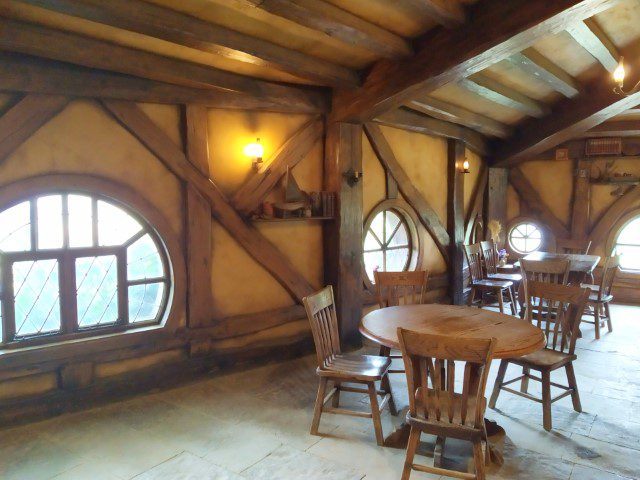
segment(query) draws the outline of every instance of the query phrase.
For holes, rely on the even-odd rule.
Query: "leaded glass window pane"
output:
[[[78,324],[81,328],[115,323],[118,319],[117,259],[115,255],[107,256],[85,257],[76,259],[76,281]]]
[[[61,326],[59,294],[59,269],[57,260],[52,260],[27,261],[15,262],[12,269],[15,313],[16,336],[25,336],[37,334],[42,334],[59,331]]]
[[[31,249],[31,227],[30,202],[26,201],[0,212],[0,250],[6,252],[27,251]]]

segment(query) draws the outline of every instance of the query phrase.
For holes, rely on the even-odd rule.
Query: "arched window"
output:
[[[160,323],[166,308],[171,278],[166,249],[155,231],[142,217],[108,198],[74,191],[63,191],[34,196],[0,211],[0,276],[2,288],[1,305],[1,344],[50,340],[123,330]]]
[[[508,242],[511,249],[520,254],[527,254],[536,251],[541,247],[543,238],[541,229],[533,223],[525,221],[523,221],[512,226],[508,234]]]
[[[622,269],[629,270],[640,270],[640,216],[635,216],[624,224],[617,234],[614,244],[614,253],[621,255],[620,260],[620,265]]]
[[[382,205],[375,209],[371,214],[365,225],[364,248],[364,267],[368,280],[373,283],[374,270],[385,271],[406,271],[415,265],[414,251],[416,240],[415,226],[412,219],[402,209],[393,207],[386,208]]]

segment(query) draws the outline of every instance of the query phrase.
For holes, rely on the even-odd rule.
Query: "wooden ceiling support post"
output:
[[[471,239],[473,229],[476,217],[482,214],[482,210],[488,179],[488,169],[485,162],[483,162],[481,168],[478,180],[474,188],[474,192],[472,198],[472,202],[466,217],[465,226],[465,243],[469,243]]]
[[[327,128],[324,167],[324,189],[336,193],[337,199],[337,214],[334,222],[325,222],[323,226],[323,240],[325,283],[333,286],[336,299],[340,336],[344,345],[361,346],[361,337],[359,333],[359,325],[362,314],[363,273],[362,268],[363,242],[363,189],[362,180],[349,185],[345,173],[351,171],[362,172],[362,125],[339,123],[330,123]]]
[[[213,306],[211,276],[212,252],[211,215],[211,208],[208,202],[193,185],[186,183],[185,187],[186,195],[185,242],[187,274],[187,323],[189,327],[202,327],[210,325],[213,318]],[[205,177],[210,178],[208,146],[208,111],[206,107],[199,105],[185,105],[183,113],[184,143],[187,160],[199,170]]]
[[[493,220],[497,220],[502,226],[502,230],[500,234],[500,247],[503,248],[506,241],[506,214],[507,192],[509,174],[507,169],[501,168],[489,168],[488,172],[486,200],[485,201],[485,216],[486,220],[485,229],[485,238],[490,239],[490,233],[488,227],[489,223]]]
[[[571,236],[575,239],[587,239],[589,228],[590,206],[590,171],[591,161],[584,159],[580,159],[576,161],[576,169],[574,175],[574,184],[572,210],[571,225]]]
[[[462,166],[465,159],[465,144],[458,140],[448,139],[447,143],[448,149],[448,173],[447,226],[450,239],[449,268],[449,292],[452,304],[459,305],[464,304],[464,257],[463,246],[465,238],[464,225],[464,174],[462,170]]]

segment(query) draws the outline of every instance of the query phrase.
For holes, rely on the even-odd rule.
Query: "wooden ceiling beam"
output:
[[[323,33],[342,42],[362,48],[381,56],[391,58],[410,55],[412,51],[410,44],[403,38],[327,2],[316,0],[244,0],[250,5],[309,28]]]
[[[582,136],[586,138],[611,137],[635,137],[640,136],[640,120],[616,120],[614,121],[606,121],[586,131]]]
[[[620,56],[615,46],[594,19],[589,18],[581,22],[577,22],[568,28],[567,32],[608,71],[612,72],[617,66]]]
[[[301,97],[296,101],[285,101],[223,90],[192,88],[125,75],[82,67],[54,61],[21,55],[0,52],[0,91],[11,92],[22,92],[53,95],[65,95],[73,97],[101,98],[165,104],[197,104],[215,108],[301,113],[325,113],[328,109],[328,96],[320,92],[306,91],[306,99]]]
[[[479,133],[463,126],[429,117],[405,108],[402,108],[386,113],[375,118],[374,122],[380,124],[409,131],[448,138],[458,139],[462,141],[471,149],[480,155],[484,155],[488,153],[488,149],[486,139]]]
[[[585,19],[615,4],[618,0],[563,0],[532,2],[528,0],[481,0],[467,7],[468,22],[454,30],[434,29],[415,42],[417,54],[407,59],[394,60],[381,60],[374,65],[359,90],[340,90],[334,96],[332,121],[367,121],[385,112],[396,108],[416,96],[428,93],[450,83],[455,83],[531,46],[538,38],[565,30],[572,23]]]
[[[554,90],[570,98],[579,94],[580,89],[575,79],[550,60],[545,57],[533,48],[530,47],[521,52],[510,56],[507,61],[541,81]]]
[[[2,27],[0,31],[0,50],[32,55],[89,67],[118,72],[179,85],[201,88],[213,88],[227,90],[257,96],[271,101],[284,103],[309,102],[308,92],[303,89],[260,80],[213,68],[113,44],[107,42],[32,24],[6,19],[2,19]]]
[[[173,10],[138,0],[20,0],[21,2],[118,28],[157,38],[187,47],[196,49],[238,61],[275,69],[325,85],[347,87],[358,86],[359,76],[349,69],[230,29],[207,22]]]
[[[437,119],[465,126],[481,132],[482,134],[504,138],[508,136],[511,128],[502,123],[490,118],[458,106],[440,100],[429,96],[423,96],[419,98],[409,101],[405,106],[411,109],[433,117]]]
[[[511,138],[496,144],[492,154],[493,166],[499,166],[503,167],[512,166],[533,158],[554,147],[573,138],[580,136],[592,128],[640,103],[640,92],[624,98],[612,92],[613,82],[608,73],[597,76],[590,82],[584,86],[582,95],[572,98],[565,99],[555,105],[550,116],[540,119],[530,119],[520,124],[514,131]],[[640,67],[640,64],[635,64],[634,69]]]
[[[422,14],[430,17],[438,23],[448,28],[453,28],[463,24],[465,21],[465,12],[460,3],[456,0],[402,0],[406,3]]]
[[[487,100],[518,111],[527,115],[540,118],[548,114],[550,110],[546,105],[531,98],[483,74],[478,73],[468,78],[462,80],[459,85],[468,90],[482,97]]]

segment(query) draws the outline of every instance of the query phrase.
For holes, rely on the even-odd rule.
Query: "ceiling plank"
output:
[[[606,69],[611,72],[617,67],[620,56],[614,44],[602,30],[594,19],[585,19],[584,21],[575,23],[568,28],[567,32]]]
[[[491,78],[483,74],[479,73],[461,81],[459,85],[472,92],[490,101],[518,111],[530,116],[537,117],[543,117],[549,113],[549,108],[545,105],[511,88],[506,86]]]
[[[550,60],[545,57],[533,48],[527,48],[523,52],[517,53],[508,58],[507,61],[543,82],[551,88],[569,98],[573,97],[579,94],[579,87],[575,79]]]
[[[348,87],[358,85],[359,79],[356,73],[346,68],[230,29],[207,22],[173,10],[138,0],[110,0],[106,2],[102,0],[19,0],[23,3],[39,6],[50,10],[146,35],[184,46],[204,51],[238,61],[275,69],[325,85]]]
[[[565,30],[571,23],[585,19],[615,4],[620,0],[563,0],[532,2],[528,0],[481,0],[467,7],[469,21],[462,26],[451,30],[435,29],[416,42],[416,54],[412,58],[396,60],[381,60],[374,65],[360,90],[340,90],[334,95],[332,121],[366,121],[403,104],[412,98],[435,90],[449,83],[456,83],[464,78],[529,47],[539,38]]]
[[[465,13],[463,8],[457,0],[403,0],[406,3],[422,14],[430,17],[438,23],[448,28],[452,28],[461,25],[465,22]]]
[[[616,120],[614,121],[607,121],[596,126],[590,129],[583,134],[583,137],[589,138],[608,137],[633,137],[640,136],[640,120]]]
[[[454,123],[468,127],[487,135],[504,138],[508,136],[510,131],[510,127],[493,119],[452,104],[427,96],[423,96],[419,98],[409,101],[405,106],[409,108],[441,120]]]
[[[301,88],[289,87],[244,76],[214,68],[183,61],[113,44],[103,41],[27,23],[4,19],[0,31],[0,49],[62,61],[84,66],[123,73],[180,85],[202,88],[218,88],[257,96],[277,102],[298,102],[308,100],[308,92]]]
[[[582,95],[569,99],[565,99],[557,103],[554,107],[551,115],[541,119],[529,119],[518,126],[511,137],[505,141],[496,144],[492,155],[494,166],[511,166],[529,160],[558,145],[581,135],[592,128],[640,103],[640,93],[636,93],[627,97],[619,96],[612,91],[612,80],[608,72],[596,77],[584,86]],[[635,63],[634,70],[640,66]]]
[[[306,98],[300,97],[296,100],[281,101],[259,95],[251,95],[225,90],[192,88],[125,75],[82,67],[44,59],[0,52],[0,91],[11,92],[22,92],[75,97],[101,98],[165,104],[184,104],[191,103],[216,108],[301,113],[326,113],[328,109],[328,96],[319,92],[306,91]]]
[[[247,0],[248,4],[312,29],[318,30],[327,35],[350,45],[354,45],[382,56],[391,58],[410,55],[412,51],[410,44],[401,37],[364,20],[351,13],[326,2],[315,0]]]
[[[488,149],[486,139],[479,133],[463,126],[429,117],[412,111],[405,108],[402,108],[386,113],[375,118],[373,122],[392,127],[424,134],[456,139],[463,141],[471,149],[480,155],[484,155],[488,153]]]

